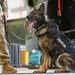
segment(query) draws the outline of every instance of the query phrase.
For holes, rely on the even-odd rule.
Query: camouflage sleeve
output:
[[[7,2],[6,0],[2,0],[1,4],[2,10],[3,12],[7,12],[8,11]]]

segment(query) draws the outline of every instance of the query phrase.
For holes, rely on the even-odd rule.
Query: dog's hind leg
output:
[[[55,70],[55,72],[70,72],[73,68],[75,66],[75,62],[74,57],[73,58],[70,54],[64,53],[62,54],[58,57],[58,58],[56,62],[56,64],[60,69]]]
[[[46,73],[46,72],[49,67],[51,60],[51,58],[50,58],[48,50],[44,49],[43,50],[42,52],[43,56],[43,62],[40,68],[33,72],[34,73]]]

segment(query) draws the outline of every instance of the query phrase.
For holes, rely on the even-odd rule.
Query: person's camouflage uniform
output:
[[[8,61],[9,55],[8,51],[7,44],[5,37],[5,32],[3,22],[2,14],[1,14],[0,15],[0,64],[3,64]],[[5,0],[0,0],[0,4],[2,8],[2,10],[1,8],[2,12],[7,12],[7,5]],[[1,13],[1,11],[0,12]]]
[[[16,73],[17,72],[14,68],[10,66],[8,62],[9,60],[9,52],[6,39],[5,37],[5,33],[4,22],[2,15],[1,11],[2,13],[3,11],[3,15],[6,16],[7,14],[7,2],[4,0],[0,0],[1,9],[0,12],[0,65],[3,65],[2,72],[3,73]]]

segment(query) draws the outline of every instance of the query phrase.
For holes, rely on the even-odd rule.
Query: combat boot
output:
[[[18,71],[16,70],[12,67],[10,66],[8,62],[4,64],[2,69],[2,73],[8,73],[6,74],[11,73],[16,73]]]

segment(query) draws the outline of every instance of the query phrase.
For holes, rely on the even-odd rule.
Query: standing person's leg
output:
[[[1,16],[0,18],[0,65],[3,65],[2,72],[3,73],[16,73],[17,72],[14,68],[9,65],[9,50],[8,49],[6,40],[5,35],[4,25],[3,24]]]

